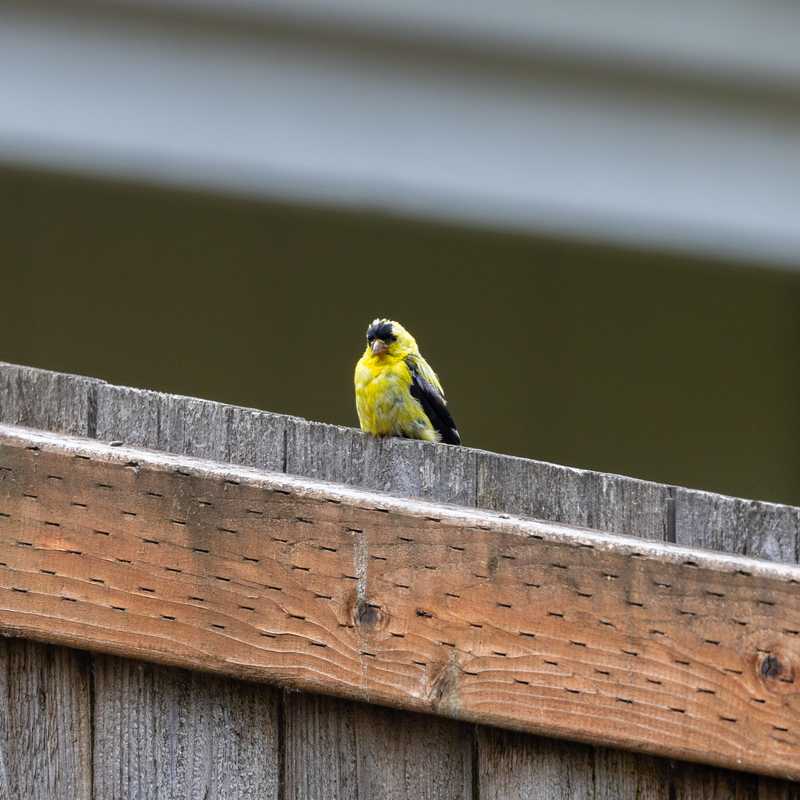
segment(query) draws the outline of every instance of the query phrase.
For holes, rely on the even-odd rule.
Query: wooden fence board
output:
[[[0,798],[4,794],[11,800],[89,800],[91,789],[91,712],[89,658],[70,650],[21,640],[0,640]],[[28,425],[57,432],[92,436],[95,417],[95,397],[100,381],[0,363],[0,422]]]
[[[370,797],[401,800],[425,797],[451,799],[472,797],[472,727],[450,720],[435,720],[405,711],[389,711],[345,700],[322,701],[310,694],[293,695],[286,707],[287,727],[286,758],[293,768],[287,772],[287,797],[312,799],[317,797],[348,798]],[[287,473],[410,496],[473,505],[475,494],[475,457],[449,448],[435,448],[422,443],[399,440],[375,440],[348,429],[296,420],[287,427]],[[335,769],[331,769],[332,753],[338,752]],[[349,735],[342,738],[343,718]],[[389,713],[394,725],[384,724]],[[298,771],[306,764],[307,777]],[[425,764],[424,769],[414,769],[413,764]]]
[[[360,703],[355,706],[356,728],[361,734],[357,741],[358,763],[359,797],[398,798],[424,797],[445,800],[458,800],[470,796],[472,777],[472,726],[455,723],[451,720]],[[385,758],[387,747],[391,747],[392,758]]]
[[[776,504],[738,499],[690,489],[676,488],[676,540],[678,544],[694,547],[700,547],[786,563],[797,563],[797,550],[800,533],[800,508]]]
[[[579,525],[661,541],[668,541],[672,528],[672,497],[668,487],[618,476],[613,476],[546,463],[481,453],[478,462],[478,506],[573,525]],[[482,797],[576,798],[609,799],[633,797],[647,800],[668,799],[667,762],[650,756],[535,737],[513,737],[492,728],[481,728],[479,750]]]
[[[629,524],[614,525],[620,509],[653,538],[664,538],[790,562],[796,560],[796,510],[675,489],[684,495],[682,504],[668,497],[666,511],[659,504],[660,487],[644,483],[656,493],[646,500],[637,495],[639,482],[616,481],[593,473],[555,466],[478,453],[478,472],[487,465],[482,460],[502,462],[505,479],[484,484],[482,498],[487,505],[509,513],[520,511],[602,528],[634,532]],[[497,757],[505,764],[504,781],[476,786],[474,796],[505,786],[506,796],[553,798],[579,795],[581,787],[594,798],[661,798],[666,790],[676,800],[706,797],[751,797],[758,800],[799,800],[798,784],[714,768],[652,759],[654,769],[644,769],[641,755],[548,740],[534,751],[534,759],[526,769],[533,736],[480,728],[481,754],[475,773],[482,771],[488,757]],[[0,665],[0,697],[8,697],[9,676],[21,686],[46,685],[45,695],[10,689],[25,700],[16,705],[17,725],[28,724],[41,713],[34,705],[37,698],[68,698],[69,707],[47,738],[50,747],[44,760],[25,759],[18,748],[9,760],[8,707],[0,706],[0,798],[18,796],[16,786],[26,786],[31,797],[85,797],[91,774],[91,738],[87,729],[69,720],[86,718],[88,707],[87,658],[77,655],[73,665],[47,655],[71,652],[22,641],[5,640]],[[314,453],[318,442],[301,431],[307,423],[279,416],[213,405],[190,422],[187,441],[186,425],[167,416],[165,425],[184,449],[200,453],[208,441],[220,442],[220,434],[202,430],[202,426],[224,419],[228,434],[222,438],[226,458],[270,469],[282,469],[283,452],[263,447],[259,438],[265,416],[291,442],[293,470],[385,490],[425,494],[432,468],[410,456],[414,443],[396,442],[388,459],[377,444],[355,432],[332,428],[326,432],[332,466]],[[95,399],[106,387],[99,381],[0,363],[0,420],[89,435],[104,430],[125,430],[127,444],[162,446],[166,437],[146,438],[160,427],[162,395],[108,386],[110,392],[128,393],[128,402],[105,407]],[[291,693],[286,704],[316,702],[341,713],[286,714],[287,740],[299,742],[292,750],[306,774],[298,777],[286,752],[284,797],[315,797],[315,788],[323,785],[331,797],[351,797],[369,785],[370,765],[358,767],[359,746],[370,733],[355,735],[359,708],[365,715],[381,709],[338,699]],[[434,448],[446,462],[434,468],[466,475],[477,464],[474,450]],[[541,761],[542,748],[568,755],[571,748],[593,754],[590,767],[579,758],[569,761],[577,767],[559,766],[559,755]],[[506,737],[506,751],[484,749],[487,735]],[[109,656],[98,656],[94,666],[98,677],[104,669],[120,660]],[[13,654],[15,668],[9,675],[8,647],[26,649],[30,657]],[[139,665],[140,670],[157,670],[175,680],[181,670]],[[292,721],[309,725],[309,735],[289,731]],[[469,506],[470,489],[449,498]],[[313,727],[329,723],[340,729],[319,735]],[[124,725],[108,725],[108,736],[123,735]],[[329,781],[315,773],[314,766],[339,776]],[[123,419],[104,423],[103,414],[111,410]],[[61,770],[60,763],[81,764],[84,768]],[[75,774],[88,776],[80,787],[73,781]],[[49,720],[57,719],[54,705],[46,712]],[[166,739],[161,742],[161,756],[170,749]],[[465,785],[463,797],[471,796],[471,786]],[[248,754],[241,762],[258,763]],[[392,712],[413,719],[412,712]],[[308,784],[304,792],[299,786],[304,777]],[[593,780],[584,777],[593,768]],[[349,743],[340,748],[337,738]]]
[[[608,532],[635,536],[654,541],[671,541],[674,534],[673,499],[671,488],[665,486],[620,476],[585,471],[586,502],[575,506],[577,514],[587,513],[589,525]],[[669,800],[668,764],[664,761],[647,755],[625,752],[609,748],[595,747],[591,781],[594,786],[594,800],[615,800],[627,797],[642,800]]]
[[[475,505],[476,489],[476,451],[447,447],[435,447],[428,443],[401,439],[379,439],[365,436],[356,430],[295,419],[287,428],[287,473],[398,495],[450,503],[467,507]]]
[[[682,800],[759,800],[758,780],[755,776],[717,768],[710,768],[696,764],[678,763],[671,778],[671,786],[674,798]]]
[[[96,423],[96,390],[103,383],[94,379],[63,374],[0,362],[0,420],[6,423],[21,425],[57,432],[88,436],[93,436]]]
[[[594,783],[591,777],[595,749],[588,745],[564,742],[512,732],[481,727],[479,742],[479,770],[480,782],[479,797],[483,800],[505,800],[512,798],[523,800],[595,800]],[[629,793],[619,797],[633,797]]]
[[[621,798],[636,798],[642,800],[674,800],[670,796],[670,771],[669,762],[660,758],[618,750],[611,748],[595,747],[594,752],[594,800],[617,800]]]
[[[3,516],[0,581],[5,597],[2,625],[50,640],[222,672],[467,719],[786,776],[800,775],[800,718],[795,687],[800,635],[800,569],[707,553],[452,506],[402,499],[325,483],[0,426]]]
[[[174,669],[146,667],[128,659],[97,656],[95,670],[98,677],[95,692],[95,774],[96,796],[104,798],[159,798],[175,796],[213,800],[231,797],[243,800],[278,797],[280,694],[272,689]],[[182,397],[102,385],[97,396],[97,437],[171,452],[240,462],[273,469],[283,464],[283,421],[275,416]]]
[[[460,800],[471,797],[472,769],[472,736],[468,726],[463,726],[465,735],[454,739],[452,720],[303,693],[290,693],[287,697],[287,745],[286,796],[300,800],[352,798],[435,798],[439,800]]]
[[[269,688],[194,672],[129,661],[115,656],[95,656],[95,681],[98,703],[95,726],[95,798],[277,798],[278,760],[270,745],[278,740],[278,724],[273,693]]]
[[[68,648],[47,646],[19,639],[0,640],[0,685],[3,707],[0,713],[4,774],[0,776],[6,796],[15,800],[22,798],[33,800],[71,800],[91,797],[91,721],[89,701],[89,673],[87,656]]]
[[[800,800],[800,784],[774,779],[766,778],[762,776],[759,780],[758,785],[758,789],[757,800]]]
[[[701,547],[788,563],[796,563],[800,539],[800,509],[776,504],[744,500],[683,488],[675,488],[675,541],[686,546]],[[800,790],[796,784],[767,777],[756,777],[736,772],[711,768],[707,766],[677,763],[673,769],[672,782],[675,800],[746,798],[756,800],[787,800],[800,797]]]
[[[285,711],[285,734],[286,738],[285,767],[285,796],[294,800],[314,800],[319,797],[328,800],[348,800],[358,797],[358,763],[356,703],[335,698],[313,694],[292,692],[286,694]],[[389,751],[386,758],[391,761],[393,754]]]

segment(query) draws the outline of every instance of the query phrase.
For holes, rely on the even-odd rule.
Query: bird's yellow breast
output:
[[[367,350],[357,364],[355,371],[355,389],[357,410],[362,430],[377,436],[395,435],[436,441],[438,437],[419,403],[410,393],[411,374],[404,359],[386,355],[377,357]]]

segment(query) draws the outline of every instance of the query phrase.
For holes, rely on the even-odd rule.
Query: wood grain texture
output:
[[[0,362],[0,420],[6,423],[27,426],[55,432],[93,436],[96,423],[96,393],[102,382],[94,379],[42,370]]]
[[[286,796],[301,799],[366,797],[373,798],[416,797],[459,800],[470,796],[466,791],[471,786],[472,736],[468,726],[460,726],[464,735],[457,739],[458,746],[444,747],[443,743],[451,743],[453,724],[450,720],[316,695],[292,693],[287,696],[287,741]]]
[[[101,798],[159,798],[170,796],[207,799],[235,797],[244,800],[277,797],[279,782],[280,695],[274,689],[171,668],[147,666],[124,658],[97,656],[95,660],[95,793]],[[224,460],[234,457],[242,463],[273,469],[283,466],[283,420],[270,415],[181,397],[103,385],[97,396],[97,438]]]
[[[676,488],[676,542],[683,545],[739,554],[783,563],[796,563],[798,559],[798,540],[800,536],[800,508],[776,504],[738,499],[695,490]]]
[[[480,765],[479,769],[480,781],[479,797],[483,800],[505,800],[510,797],[525,800],[591,800],[595,797],[594,783],[590,778],[594,760],[594,748],[586,744],[569,743],[507,731],[481,727],[479,741]],[[622,793],[621,798],[631,796]]]
[[[285,796],[297,800],[312,800],[323,797],[329,800],[348,800],[359,796],[358,734],[356,717],[359,704],[337,698],[313,694],[292,692],[286,694],[285,711]],[[386,755],[387,760],[393,761],[391,749]]]
[[[301,420],[294,420],[287,426],[286,473],[409,497],[415,497],[466,506],[475,506],[476,478],[476,451],[450,447],[437,447],[425,442],[397,439],[379,439],[367,436],[356,430]]]
[[[675,491],[676,506],[675,519],[676,542],[688,546],[701,547],[788,563],[796,563],[800,538],[800,509],[782,505],[737,499],[678,487]],[[756,800],[787,800],[800,798],[799,785],[771,778],[751,776],[702,766],[675,764],[672,780],[675,800],[698,800],[706,798],[746,798]]]
[[[790,566],[731,557],[452,506],[405,499],[265,472],[0,426],[1,590],[5,599],[0,624],[54,641],[252,678],[458,718],[785,776],[800,776],[800,718],[796,685],[800,654],[800,570]]]
[[[11,800],[88,800],[91,790],[91,713],[89,660],[85,656],[65,648],[47,646],[19,639],[0,640],[0,798]],[[0,363],[0,422],[28,425],[56,432],[92,435],[95,417],[96,393],[101,381]]]
[[[0,712],[0,731],[3,769],[0,775],[0,797],[40,800],[68,800],[91,797],[91,726],[88,657],[66,647],[54,647],[17,639],[0,640],[0,689],[2,700]]]
[[[278,764],[274,746],[279,736],[273,692],[263,686],[109,656],[96,656],[94,664],[97,705],[95,720],[95,798],[277,798]]]
[[[472,797],[472,727],[451,720],[430,718],[402,710],[389,711],[349,700],[324,699],[306,693],[290,695],[286,708],[286,796],[290,798],[385,798],[414,800],[421,797],[466,798]],[[413,497],[473,505],[475,494],[475,456],[467,451],[396,439],[377,440],[350,429],[293,419],[287,427],[286,472],[294,474]]]
[[[107,386],[100,381],[0,363],[0,420],[124,441],[130,444],[209,454],[269,469],[282,469],[284,459],[292,471],[374,488],[473,505],[478,488],[469,473],[477,468],[481,502],[502,512],[533,513],[540,517],[632,533],[789,562],[796,560],[796,509],[656,486],[590,472],[454,448],[430,448],[434,454],[420,458],[414,442],[375,443],[356,432],[205,402],[181,421],[176,397],[164,423],[171,436],[161,435],[162,394]],[[650,798],[752,797],[761,800],[799,800],[798,784],[703,766],[674,763],[618,750],[573,744],[480,727],[481,754],[475,773],[481,775],[480,796]],[[85,797],[91,781],[91,741],[88,724],[88,659],[67,650],[18,640],[2,642],[0,697],[24,698],[13,706],[0,705],[0,798],[21,796],[20,785],[33,798]],[[376,748],[369,747],[369,737],[382,726],[375,720],[359,728],[362,719],[385,710],[346,700],[294,692],[287,694],[284,797],[362,797],[385,760],[392,760],[391,774],[401,776],[403,759],[394,756],[392,735],[375,739]],[[108,694],[125,709],[104,716],[106,737],[128,737],[137,708],[147,710],[156,700],[138,704],[133,688]],[[159,695],[167,683],[186,686],[209,677],[166,667],[136,664],[143,676],[141,692]],[[11,743],[36,719],[37,740],[49,743],[36,759]],[[95,659],[95,683],[115,684],[117,665],[130,663],[109,655]],[[190,768],[185,735],[163,737],[163,753],[178,753],[182,771]],[[117,752],[131,758],[127,770],[138,771],[149,755],[130,756],[132,748],[147,745],[147,737],[140,732]],[[394,787],[395,796],[424,797],[427,791],[419,776]],[[171,719],[166,706],[181,707],[179,690],[159,713],[142,713],[140,727]],[[237,770],[252,762],[263,777],[270,770],[248,754],[237,763]],[[499,774],[487,782],[484,768],[488,757]],[[200,706],[184,706],[178,716],[186,722]],[[289,453],[271,445],[283,436],[290,441]],[[398,711],[398,726],[420,715]],[[265,710],[251,712],[272,732]],[[462,725],[440,718],[418,717],[458,728]],[[110,405],[98,399],[105,390],[117,397]],[[128,783],[143,792],[144,782],[130,776]],[[223,693],[231,679],[214,679]],[[470,797],[471,787],[465,779],[461,796]],[[421,756],[407,751],[408,766]],[[318,704],[308,712],[290,709]],[[361,753],[379,753],[372,762]],[[490,750],[486,741],[504,743]],[[216,726],[212,737],[229,728]],[[447,474],[458,476],[453,487]],[[487,481],[487,470],[498,478]],[[258,785],[257,777],[243,785]]]
[[[800,785],[796,782],[791,782],[761,777],[758,783],[758,800],[800,800]]]
[[[672,494],[668,487],[637,480],[540,462],[481,453],[478,462],[478,506],[511,513],[522,514],[572,525],[581,525],[658,541],[669,541],[672,531]],[[638,798],[642,800],[668,800],[668,763],[649,756],[600,747],[591,748],[573,743],[553,741],[538,737],[513,737],[489,728],[481,728],[479,744],[481,796],[547,798],[569,797],[616,800],[620,798]]]
[[[682,800],[759,800],[758,781],[757,776],[716,768],[709,768],[702,765],[681,763],[675,765],[675,770],[671,777],[671,785],[673,796]]]

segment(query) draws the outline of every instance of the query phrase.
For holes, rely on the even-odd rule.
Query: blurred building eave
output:
[[[800,6],[769,0],[759,3],[740,0],[646,5],[620,0],[604,4],[504,1],[488,5],[457,2],[330,0],[110,0],[106,2],[0,3],[0,162],[353,210],[365,210],[469,225],[710,256],[719,260],[800,267],[800,101]]]

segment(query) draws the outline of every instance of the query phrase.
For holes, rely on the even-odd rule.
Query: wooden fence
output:
[[[440,704],[434,715],[249,683],[233,678],[11,638],[0,642],[0,732],[0,798],[517,798],[797,798],[799,786],[779,779],[502,730],[443,716],[482,717]],[[686,546],[706,548],[784,563],[797,563],[800,509],[749,501],[465,449],[396,440],[376,441],[351,430],[211,402],[113,386],[101,381],[0,364],[0,422],[197,457],[461,506],[473,507]],[[763,593],[750,599],[764,601],[762,629],[780,621],[781,655],[775,659],[767,648],[756,654],[755,670],[765,678],[763,702],[793,711],[797,695],[793,594],[782,603]],[[770,716],[773,723],[743,761],[753,770],[795,775],[791,764],[769,767],[782,743],[770,744],[770,735],[794,741],[790,723]],[[618,735],[561,726],[554,723],[533,728],[633,746],[621,715]],[[71,640],[71,611],[65,610],[56,640],[98,647],[87,630]],[[0,608],[6,632],[26,607],[16,605],[29,586]],[[705,663],[742,672],[733,651],[709,655]],[[688,757],[718,762],[710,737],[707,759],[698,740],[684,752]],[[636,557],[652,562],[673,550],[643,545]],[[735,602],[712,581],[710,603]],[[630,605],[630,592],[610,590],[605,599]],[[25,634],[51,640],[27,621],[17,627]],[[394,513],[412,513],[411,506],[386,498]],[[99,446],[95,453],[113,462],[113,447]],[[496,529],[480,535],[502,536],[503,521],[493,516]],[[41,563],[39,581],[57,578]],[[764,567],[776,579],[797,574]],[[564,535],[543,525],[536,536]],[[406,702],[377,693],[381,702]],[[171,660],[213,669],[205,662]],[[701,557],[692,570],[712,565]],[[37,491],[59,491],[41,482]],[[629,619],[638,613],[634,597]],[[497,715],[494,723],[511,724]]]

